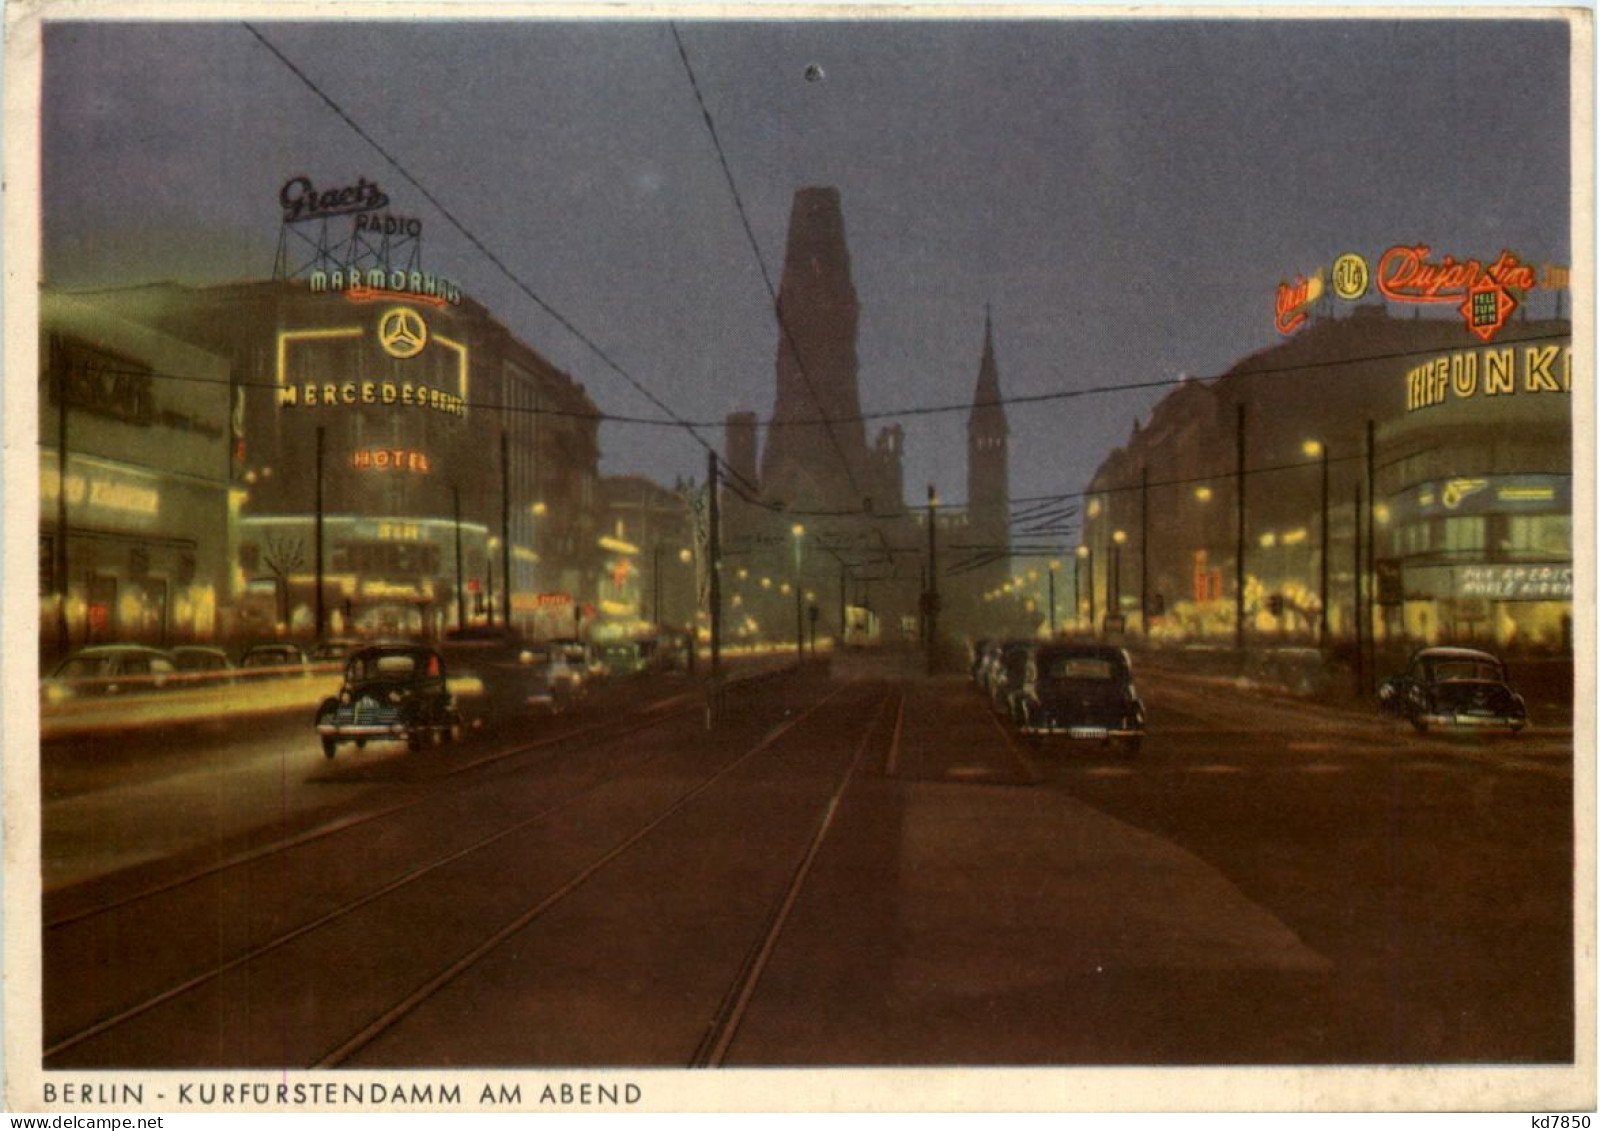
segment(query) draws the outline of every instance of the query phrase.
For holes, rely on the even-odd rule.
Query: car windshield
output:
[[[244,657],[243,664],[250,666],[270,666],[286,664],[294,662],[292,655],[284,650],[255,651]]]
[[[1467,658],[1456,659],[1430,661],[1428,667],[1431,679],[1438,682],[1449,681],[1478,680],[1500,681],[1503,677],[1498,665],[1491,661]]]
[[[1118,677],[1118,666],[1108,659],[1090,656],[1056,655],[1047,658],[1045,677],[1054,680],[1081,680],[1110,681]]]
[[[348,678],[355,681],[376,679],[389,680],[405,680],[423,672],[429,675],[439,675],[439,662],[437,656],[412,653],[381,653],[353,659],[348,667]]]

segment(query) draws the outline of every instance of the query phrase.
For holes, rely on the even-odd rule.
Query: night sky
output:
[[[1353,250],[1373,261],[1391,244],[1426,242],[1439,254],[1492,259],[1504,246],[1532,263],[1571,262],[1568,33],[1561,21],[681,22],[679,29],[772,281],[778,281],[793,191],[815,183],[840,189],[860,306],[861,399],[866,412],[970,401],[981,355],[985,306],[991,305],[1002,388],[1009,396],[1215,373],[1272,343],[1275,286]],[[489,23],[259,23],[260,30],[541,297],[682,417],[712,422],[739,408],[771,415],[778,331],[763,281],[668,23],[502,21]],[[661,413],[517,288],[242,24],[49,24],[43,53],[43,264],[46,283],[70,289],[166,280],[199,283],[270,277],[279,233],[278,187],[297,174],[327,188],[376,179],[396,212],[424,220],[424,259],[587,387],[602,411],[652,417]],[[1013,497],[1075,491],[1160,394],[1149,390],[1011,407]],[[965,412],[905,419],[907,495],[933,480],[952,502],[965,498]],[[703,477],[704,450],[674,430],[604,424],[602,471]],[[1534,293],[1531,313],[1552,314],[1553,296]]]

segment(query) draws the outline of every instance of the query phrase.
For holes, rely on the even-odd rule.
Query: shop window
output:
[[[1503,552],[1514,554],[1533,554],[1560,557],[1571,557],[1571,521],[1568,515],[1547,514],[1543,515],[1511,515],[1505,517],[1505,536],[1499,544]]]
[[[1394,553],[1398,556],[1405,557],[1429,553],[1432,548],[1432,526],[1426,521],[1401,525],[1392,531],[1392,542]]]
[[[1483,516],[1457,516],[1444,519],[1443,528],[1443,549],[1447,552],[1457,553],[1461,552],[1484,551],[1486,544],[1486,522]]]

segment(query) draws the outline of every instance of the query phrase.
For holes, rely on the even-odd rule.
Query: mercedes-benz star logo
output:
[[[378,334],[381,345],[392,356],[403,359],[413,357],[420,353],[426,344],[427,336],[426,324],[418,313],[408,308],[389,309],[381,318],[378,325]]]

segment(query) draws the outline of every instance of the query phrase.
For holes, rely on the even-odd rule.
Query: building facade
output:
[[[1381,645],[1463,640],[1557,648],[1570,645],[1571,497],[1570,322],[1513,320],[1488,344],[1455,320],[1392,317],[1384,306],[1364,305],[1342,318],[1313,320],[1295,337],[1243,360],[1215,381],[1185,380],[1102,462],[1085,493],[1083,534],[1076,565],[1076,627],[1175,637],[1232,637],[1241,606],[1247,639],[1353,639],[1358,627]]]
[[[158,403],[205,404],[204,461],[220,505],[208,526],[195,530],[198,569],[225,562],[206,579],[216,594],[208,635],[220,639],[400,632],[434,635],[456,625],[512,622],[533,635],[568,634],[599,616],[604,508],[598,487],[597,411],[584,389],[458,291],[431,293],[421,286],[377,287],[320,273],[307,278],[200,288],[164,285],[47,298],[47,310],[75,310],[84,343],[110,349],[114,327],[129,326],[188,355],[150,345],[142,354]],[[159,467],[181,448],[176,437],[150,435]],[[148,638],[117,625],[117,638]],[[41,436],[50,433],[42,396]]]

